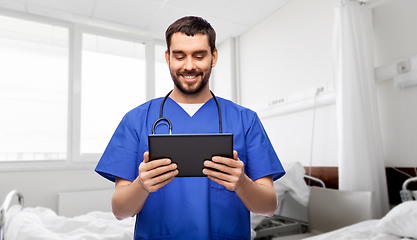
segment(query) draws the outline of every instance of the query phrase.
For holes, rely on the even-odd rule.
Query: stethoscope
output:
[[[160,112],[159,119],[156,120],[153,125],[152,130],[152,134],[155,134],[155,129],[159,122],[164,121],[167,123],[168,123],[169,130],[169,134],[173,133],[172,132],[172,125],[169,119],[163,117],[163,110],[164,104],[166,100],[173,90],[171,90],[164,98],[161,104],[160,108]],[[221,112],[219,104],[217,99],[213,92],[210,89],[210,92],[214,99],[216,103],[218,111],[219,121],[219,133],[222,133],[222,125]]]

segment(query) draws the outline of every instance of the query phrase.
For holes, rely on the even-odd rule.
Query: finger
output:
[[[242,163],[238,158],[234,159],[222,157],[221,157],[216,156],[212,158],[212,162],[228,166],[228,167],[237,168],[241,167]]]
[[[174,177],[170,178],[165,181],[152,186],[150,191],[155,192],[161,188],[163,187],[174,179]]]
[[[157,170],[153,170],[146,172],[140,173],[139,178],[142,185],[148,192],[152,192],[155,191],[164,185],[160,183],[164,183],[168,179],[173,178],[177,175],[179,171],[176,168],[176,166],[173,167],[170,167],[175,170],[168,169],[167,167],[164,167],[166,171],[162,174],[158,175],[158,171]],[[156,177],[154,176],[157,175]]]
[[[205,161],[204,164],[205,167],[215,169],[222,172],[229,174],[230,174],[232,170],[230,166],[229,167],[226,163],[220,162],[220,163],[212,161]],[[218,161],[217,159],[216,161]],[[215,170],[214,172],[216,172]]]
[[[164,160],[155,160],[147,163],[143,162],[139,165],[139,174],[141,181],[145,182],[146,181],[156,176],[164,174],[166,172],[172,171],[176,169],[177,169],[177,164],[173,163],[167,165],[167,163],[171,163],[170,162],[169,158]]]
[[[146,163],[149,162],[149,153],[147,150],[145,153],[144,151],[143,158],[144,160],[142,161]]]
[[[171,164],[171,160],[169,159],[156,159],[158,160],[154,160],[144,163],[144,169],[145,171],[149,171],[160,167],[169,165]]]
[[[234,160],[240,160],[238,158],[238,154],[236,150],[233,150],[233,156]]]
[[[209,179],[223,186],[228,190],[230,191],[234,191],[235,189],[235,184],[228,182],[218,178],[212,176],[208,176]]]
[[[177,170],[177,164],[173,163],[173,164],[158,167],[149,171],[148,172],[148,177],[151,178],[159,177],[161,174],[161,176],[166,174],[167,173]]]
[[[209,177],[212,177],[217,179],[221,181],[228,182],[228,183],[233,182],[237,180],[237,177],[233,175],[223,171],[221,172],[215,170],[207,169],[203,169],[203,173]]]
[[[147,150],[143,155],[143,162],[146,163],[153,163],[149,165],[148,166],[149,169],[153,169],[160,166],[170,164],[171,162],[172,161],[168,158],[152,160],[151,162],[149,159],[149,153]]]
[[[148,188],[150,192],[154,192],[156,191],[167,184],[172,181],[179,172],[178,170],[174,170],[174,171],[169,172],[149,180],[147,185],[150,187]]]

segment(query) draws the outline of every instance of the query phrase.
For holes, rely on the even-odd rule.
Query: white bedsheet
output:
[[[311,240],[323,240],[338,239],[342,240],[346,239],[365,240],[385,240],[408,239],[417,239],[417,201],[407,201],[396,206],[381,219],[379,220],[370,220],[358,223],[347,227],[306,239]]]
[[[119,221],[109,212],[93,212],[80,216],[72,218],[57,216],[55,212],[46,208],[39,207],[35,208],[25,208],[18,212],[12,210],[7,216],[10,219],[7,224],[5,239],[22,240],[80,240],[84,239],[93,240],[132,240],[133,236],[135,219],[131,218]]]
[[[343,228],[327,233],[308,238],[305,238],[305,240],[335,240],[333,239],[342,240],[348,240],[346,239],[353,240],[351,239],[360,240],[396,240],[401,239],[406,240],[411,238],[402,238],[402,237],[380,232],[374,229],[380,220],[370,220],[362,222]]]
[[[281,202],[283,196],[287,192],[296,200],[302,205],[307,206],[310,192],[310,188],[309,187],[304,180],[305,170],[300,162],[283,162],[282,164],[286,172],[284,176],[273,183],[279,202]],[[251,213],[251,225],[252,229],[259,225],[265,218],[265,216]],[[279,207],[275,213],[278,215]]]
[[[278,197],[284,195],[284,193],[288,191],[290,195],[302,205],[307,206],[310,192],[310,188],[309,187],[304,180],[305,170],[300,162],[284,162],[282,164],[286,172],[286,174],[281,178],[274,182],[274,187]]]

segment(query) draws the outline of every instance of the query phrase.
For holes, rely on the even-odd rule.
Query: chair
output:
[[[308,209],[308,216],[309,232],[305,234],[300,234],[274,238],[274,240],[290,240],[301,239],[312,236],[331,231],[363,221],[373,219],[374,217],[374,196],[373,192],[367,191],[346,191],[322,188],[312,187],[309,198]]]

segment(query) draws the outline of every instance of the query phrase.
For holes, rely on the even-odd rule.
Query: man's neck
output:
[[[179,89],[175,88],[174,89],[170,95],[170,98],[174,100],[175,102],[180,103],[190,104],[199,103],[204,103],[208,101],[208,100],[212,98],[209,88],[205,89],[204,89],[198,93],[194,94],[186,94],[182,93]]]

